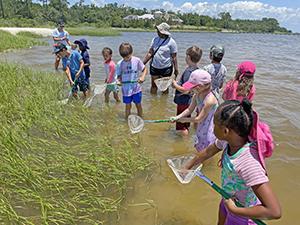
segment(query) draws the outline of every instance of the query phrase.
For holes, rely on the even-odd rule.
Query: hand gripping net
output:
[[[189,155],[191,156],[183,156],[167,159],[167,162],[169,166],[172,170],[176,177],[180,182],[180,183],[185,184],[190,183],[192,179],[196,176],[196,172],[201,170],[202,166],[202,164],[194,166],[193,168],[189,170],[185,170],[185,171],[182,169],[186,163],[190,161],[195,156]]]

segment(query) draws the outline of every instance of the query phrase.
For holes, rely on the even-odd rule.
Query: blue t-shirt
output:
[[[190,104],[191,99],[191,95],[186,94],[182,94],[180,91],[176,90],[174,100],[175,103],[179,105],[186,105]],[[187,82],[191,74],[194,70],[198,69],[198,67],[187,67],[183,73],[180,79],[177,83],[181,86],[186,82]]]
[[[70,56],[67,59],[67,63],[65,64],[69,67],[71,75],[73,81],[75,80],[75,76],[78,71],[79,71],[80,67],[80,62],[82,59],[82,57],[80,53],[76,50],[75,50],[73,51],[72,51]],[[78,79],[78,80],[85,79],[84,69],[82,71]]]
[[[84,51],[83,52],[82,50],[81,55],[85,64],[90,64],[90,59],[89,54],[87,50]],[[85,66],[84,69],[85,74],[86,78],[89,78],[90,76],[90,70],[91,72],[90,67],[91,66]]]

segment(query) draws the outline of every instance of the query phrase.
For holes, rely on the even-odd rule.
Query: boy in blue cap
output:
[[[82,58],[84,62],[84,69],[86,81],[88,85],[88,89],[90,89],[90,81],[89,81],[91,69],[90,71],[90,59],[89,54],[87,50],[88,49],[90,49],[86,40],[87,39],[79,39],[81,40],[77,40],[73,43],[78,45],[81,53]]]
[[[60,58],[66,57],[66,67],[65,72],[72,88],[72,90],[73,96],[77,98],[78,96],[77,91],[78,93],[78,85],[81,92],[82,91],[84,95],[84,97],[86,97],[88,88],[87,87],[88,85],[85,78],[85,74],[83,69],[84,65],[84,62],[79,52],[75,50],[71,51],[67,49],[66,45],[65,45],[61,43],[59,44],[58,44],[54,52],[57,56],[62,57]]]

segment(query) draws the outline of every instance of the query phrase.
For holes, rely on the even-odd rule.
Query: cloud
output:
[[[215,17],[221,12],[229,12],[234,19],[260,19],[264,17],[271,17],[275,18],[282,24],[289,27],[289,29],[298,27],[298,31],[300,31],[299,20],[300,22],[300,8],[277,7],[267,4],[261,2],[253,1],[238,1],[229,3],[225,3],[221,4],[215,3],[200,2],[193,4],[189,2],[186,2],[180,6],[175,6],[172,2],[168,1],[164,1],[161,6],[163,8],[166,10],[179,11],[183,13],[194,12],[202,15],[206,15],[210,16]]]

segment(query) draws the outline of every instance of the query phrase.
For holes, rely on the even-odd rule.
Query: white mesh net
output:
[[[172,83],[173,78],[172,76],[170,77],[165,77],[157,79],[154,81],[158,89],[158,90],[162,91],[166,91]]]
[[[134,135],[134,133],[138,133],[143,129],[144,125],[144,120],[140,117],[136,115],[129,115],[128,120],[128,125],[130,129],[130,130]]]
[[[172,170],[176,177],[179,181],[180,183],[185,184],[190,183],[193,178],[195,177],[196,173],[196,171],[201,170],[202,166],[202,164],[195,166],[190,170],[184,170],[182,169],[186,163],[190,161],[195,156],[189,155],[191,156],[183,156],[167,159],[167,162],[169,166]]]
[[[93,92],[93,96],[87,99],[84,104],[85,107],[90,107],[95,96],[98,95],[103,94],[106,88],[106,84],[102,84],[100,85],[95,85]]]

